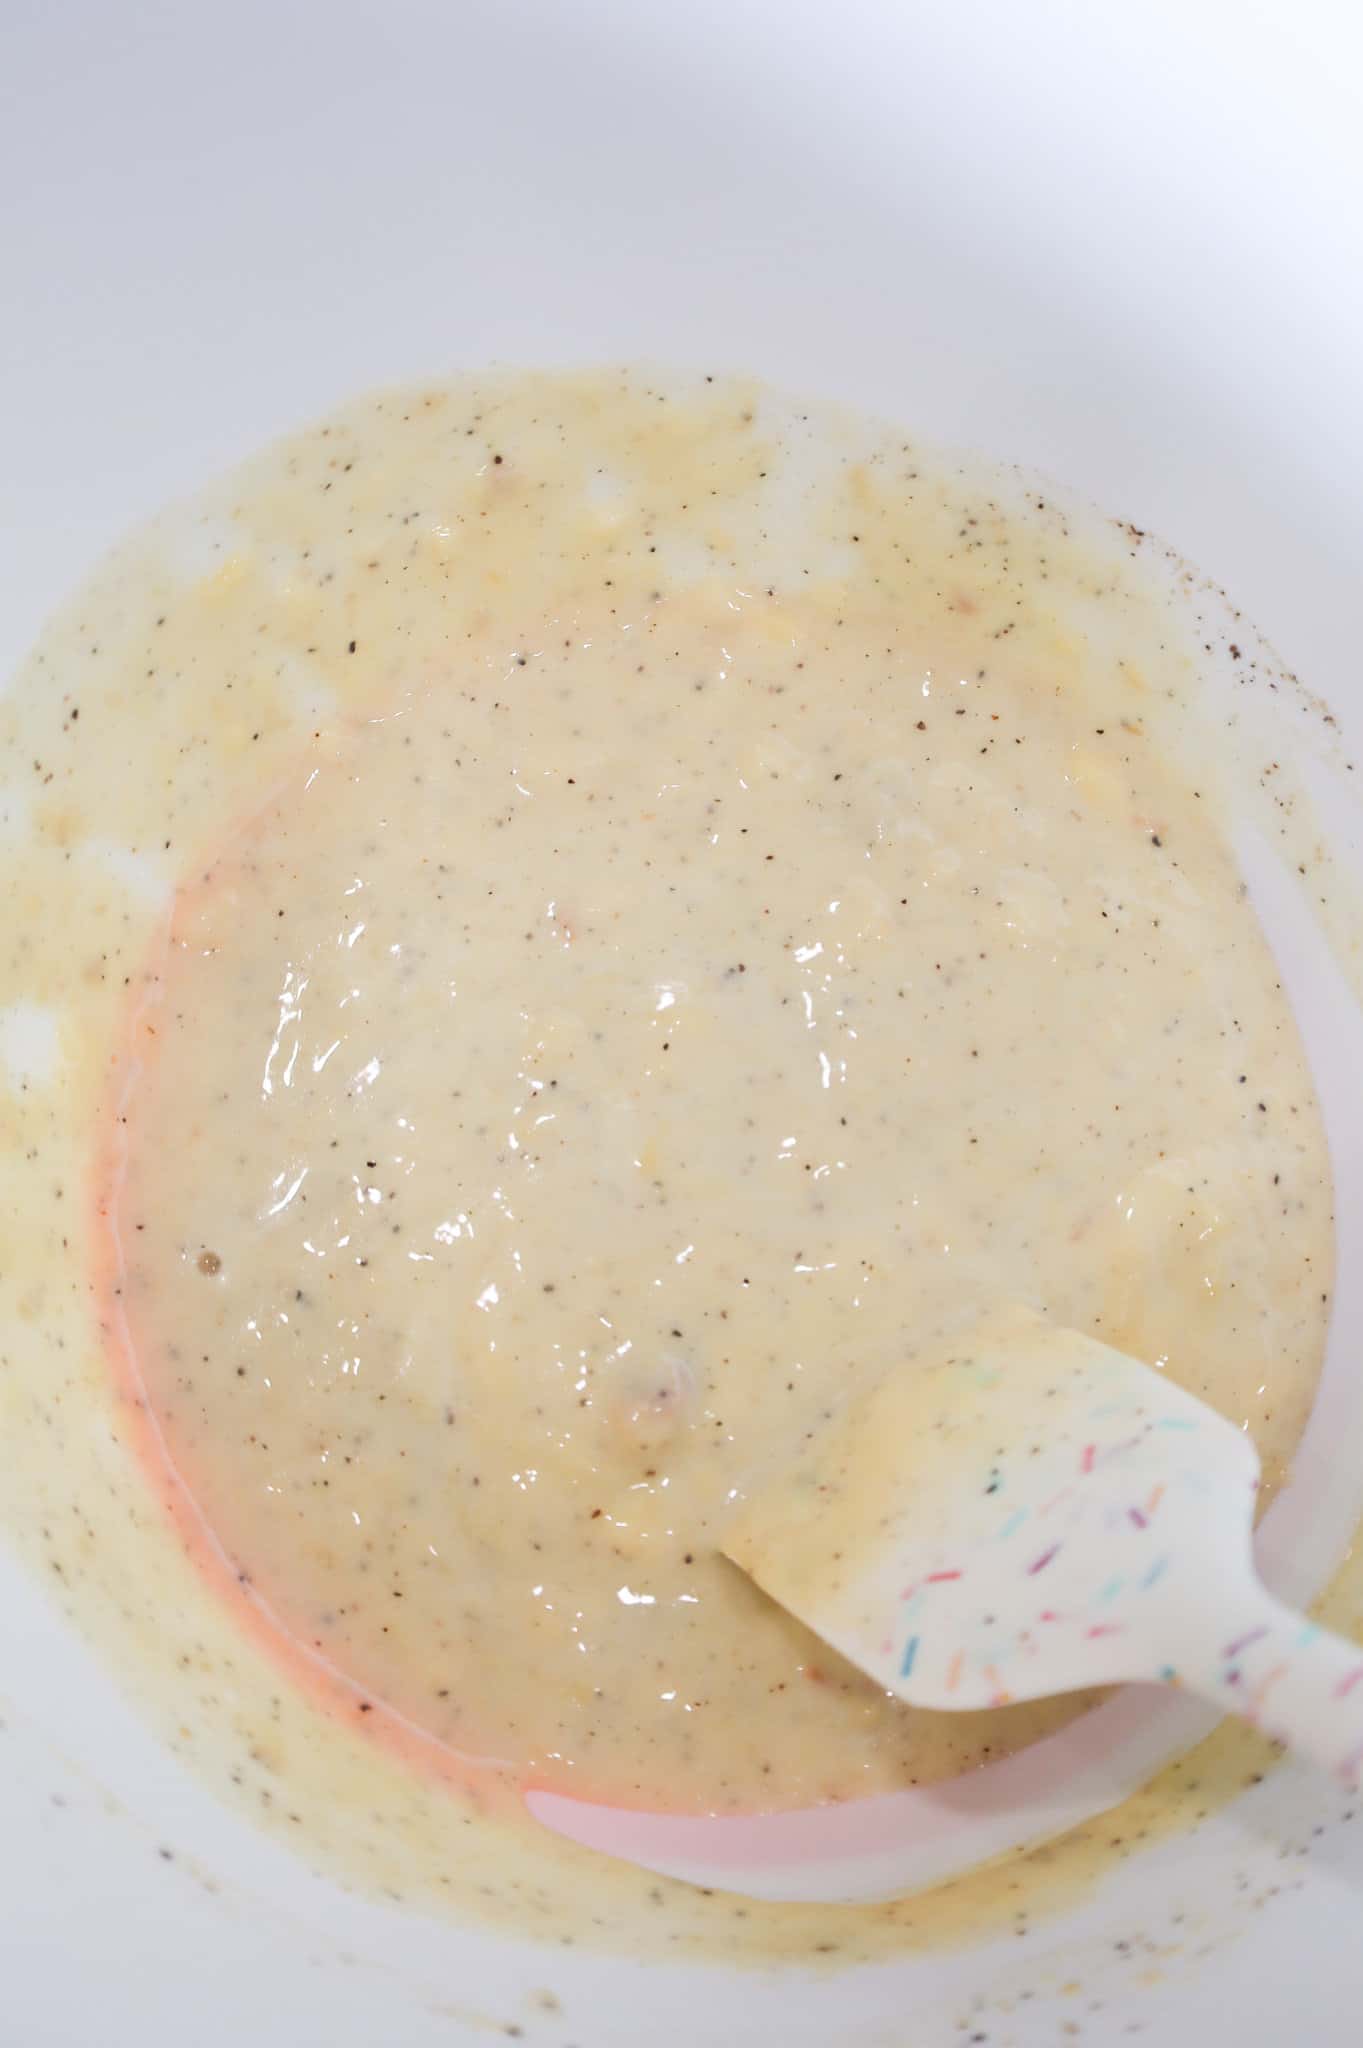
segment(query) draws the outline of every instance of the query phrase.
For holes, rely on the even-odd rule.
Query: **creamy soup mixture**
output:
[[[1086,1707],[1085,1700],[939,1717],[901,1707],[770,1604],[716,1549],[760,1470],[874,1376],[1009,1300],[1137,1352],[1214,1403],[1252,1433],[1279,1484],[1313,1396],[1327,1321],[1332,1257],[1327,1154],[1303,1052],[1231,846],[1216,751],[1197,726],[1192,659],[1118,532],[1082,546],[1054,506],[861,427],[812,419],[746,386],[653,387],[643,378],[510,379],[370,400],[261,458],[193,512],[165,521],[105,573],[35,655],[22,732],[12,702],[8,760],[39,842],[8,945],[24,966],[32,1036],[60,1011],[65,1107],[42,1109],[41,1044],[27,1055],[23,1117],[68,1118],[66,1323],[97,1354],[114,1439],[102,1451],[108,1492],[181,1574],[157,1621],[171,1641],[194,1578],[220,1644],[237,1642],[232,1713],[243,1739],[256,1695],[336,1755],[417,1779],[436,1771],[459,1801],[510,1818],[526,1785],[685,1812],[764,1811],[931,1783],[1028,1744]],[[199,1711],[226,1648],[190,1656]]]

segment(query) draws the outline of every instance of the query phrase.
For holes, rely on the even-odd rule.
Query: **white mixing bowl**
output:
[[[932,438],[1033,465],[1171,542],[1229,589],[1347,727],[1363,715],[1359,630],[1363,523],[1363,35],[1344,6],[1046,0],[842,1],[482,0],[72,3],[0,14],[0,675],[112,537],[263,440],[375,382],[466,366],[640,358],[754,371],[793,390],[850,399]],[[688,2048],[696,2040],[912,2048],[1120,2040],[1145,2029],[1173,2048],[1216,2040],[1354,2042],[1363,1983],[1363,1838],[1307,1773],[1285,1768],[1197,1833],[1124,1863],[1095,1897],[1028,1936],[839,1975],[667,1967],[492,1938],[355,1898],[231,1816],[157,1745],[32,1581],[0,1557],[0,2038],[18,2048],[92,2042],[424,2047],[520,2031],[549,2048]],[[1322,1075],[1345,1219],[1356,1201],[1363,1148],[1340,1087]],[[1349,1284],[1338,1305],[1331,1369],[1349,1419],[1349,1349],[1363,1321]],[[1304,1019],[1316,1064],[1353,1077],[1343,1026],[1324,1013]],[[1329,1446],[1340,1471],[1363,1471],[1353,1420]]]

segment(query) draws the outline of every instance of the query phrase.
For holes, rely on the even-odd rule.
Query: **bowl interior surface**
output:
[[[1350,731],[1363,721],[1357,570],[1363,507],[1363,269],[1354,258],[1363,172],[1360,27],[1342,8],[1307,1],[1283,20],[1213,0],[1123,10],[968,0],[952,9],[806,0],[458,4],[337,0],[327,9],[73,2],[64,9],[12,8],[0,32],[0,234],[9,291],[0,334],[0,676],[110,540],[256,445],[368,385],[452,367],[636,359],[737,369],[899,419],[913,432],[1035,468],[1166,539],[1222,584]],[[1279,1844],[1329,1797],[1287,1769],[1195,1836],[1124,1865],[1097,1897],[1029,1938],[835,1977],[755,1976],[537,1949],[355,1899],[228,1813],[160,1747],[37,1587],[0,1554],[6,1664],[0,1748],[0,1905],[7,1931],[1,2030],[26,2043],[180,2039],[188,2012],[200,2042],[476,2042],[513,2027],[556,2048],[715,2041],[946,2045],[972,2017],[991,2041],[1050,2043],[1072,2018],[1106,2041],[1138,2022],[1189,2048],[1213,2025],[1265,2044],[1312,2024],[1327,2043],[1363,1979],[1355,1921],[1363,1842],[1334,1831],[1282,1888]],[[1345,1230],[1363,1202],[1353,1014],[1312,937],[1266,877],[1264,902],[1327,1100]],[[1303,1456],[1312,1490],[1357,1456],[1362,1428],[1352,1373],[1363,1320],[1344,1255],[1327,1413]],[[1345,1539],[1344,1509],[1328,1532],[1306,1515],[1282,1553],[1318,1576]],[[1325,827],[1346,842],[1352,822],[1325,799]],[[1115,1942],[1156,1945],[1143,1974]]]

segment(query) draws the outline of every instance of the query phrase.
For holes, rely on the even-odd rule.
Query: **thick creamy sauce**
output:
[[[1160,1364],[1253,1431],[1275,1484],[1303,1425],[1321,1358],[1331,1272],[1329,1165],[1297,1033],[1231,853],[1215,769],[1189,745],[1189,663],[1116,551],[1095,561],[1047,505],[1006,503],[886,438],[819,455],[815,429],[750,390],[584,378],[436,390],[364,405],[258,461],[190,527],[163,528],[52,631],[10,742],[40,850],[19,880],[26,1046],[12,1120],[65,1119],[57,1206],[27,1208],[37,1274],[24,1313],[89,1357],[92,1302],[120,1418],[100,1461],[120,1523],[150,1471],[193,1563],[223,1598],[208,1621],[173,1555],[155,1614],[122,1588],[123,1621],[168,1651],[182,1616],[205,1722],[232,1671],[224,1725],[301,1810],[333,1769],[372,1771],[340,1818],[394,1799],[409,1819],[403,1883],[434,1887],[405,1781],[435,1769],[516,1876],[464,1890],[567,1899],[587,1859],[478,1812],[529,1780],[696,1811],[789,1806],[935,1780],[1025,1744],[1078,1709],[1075,1701],[959,1718],[911,1712],[837,1662],[716,1554],[752,1477],[855,1387],[993,1301],[1023,1299]],[[43,1020],[61,1011],[62,1104],[44,1096]],[[754,1951],[808,1922],[755,1909]],[[85,1502],[84,1569],[98,1581],[101,1512]],[[132,1515],[148,1558],[156,1521]]]
[[[1216,823],[1141,735],[1121,682],[1107,711],[1056,688],[1040,633],[979,638],[968,585],[948,617],[856,616],[780,594],[709,603],[665,593],[628,619],[535,621],[504,675],[455,659],[351,733],[317,739],[270,803],[182,893],[139,1025],[140,1071],[123,1100],[125,1176],[115,1211],[129,1343],[166,1448],[209,1529],[287,1631],[392,1712],[462,1752],[648,1805],[799,1805],[948,1775],[1029,1738],[1071,1704],[1005,1717],[914,1716],[836,1662],[716,1553],[725,1518],[777,1445],[965,1313],[1021,1295],[1158,1358],[1256,1431],[1274,1465],[1289,1452],[1312,1388],[1324,1317],[1302,1264],[1328,1200],[1297,1039]]]

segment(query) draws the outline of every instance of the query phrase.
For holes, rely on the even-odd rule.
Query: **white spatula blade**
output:
[[[899,1368],[852,1405],[751,1499],[725,1536],[723,1550],[775,1599],[887,1688],[915,1705],[940,1709],[988,1707],[1124,1679],[1176,1680],[1168,1646],[1180,1633],[1170,1620],[1191,1557],[1202,1589],[1211,1568],[1227,1590],[1227,1624],[1233,1628],[1239,1588],[1250,1585],[1250,1532],[1259,1461],[1250,1438],[1156,1371],[1076,1332],[1056,1329],[1028,1311],[1009,1310],[977,1322],[952,1348]]]

